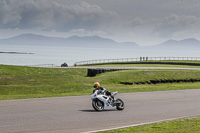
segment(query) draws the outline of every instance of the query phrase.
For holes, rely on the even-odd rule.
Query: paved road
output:
[[[71,97],[49,98],[34,99],[18,100],[14,100],[0,101],[0,132],[3,133],[47,133],[69,133],[84,132],[118,127],[130,125],[150,122],[189,116],[200,115],[200,89],[194,89],[192,90],[164,91],[154,92],[131,93],[127,94],[120,94],[116,96],[124,100],[126,107],[123,111],[114,111],[116,110],[109,111],[97,112],[92,109],[91,103],[90,96],[77,96]]]

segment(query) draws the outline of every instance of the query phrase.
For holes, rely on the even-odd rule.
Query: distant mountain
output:
[[[63,38],[49,37],[44,36],[40,35],[32,34],[28,33],[30,34],[23,34],[18,36],[5,39],[0,39],[0,44],[13,45],[38,45],[36,46],[45,45],[43,46],[50,45],[55,45],[57,43],[62,44],[60,43],[64,43]]]
[[[66,38],[66,42],[71,45],[73,46],[77,46],[92,47],[104,47],[117,46],[118,43],[110,39],[104,38],[98,37],[100,36],[85,36],[81,37],[77,36],[72,36],[68,38]]]
[[[176,45],[178,41],[174,40],[169,40],[164,42],[158,45],[162,46],[171,46]]]
[[[200,46],[200,41],[196,39],[192,38],[188,38],[190,39],[185,39],[178,42],[179,45],[184,46],[195,47]]]
[[[155,45],[160,48],[169,48],[167,49],[171,48],[182,49],[184,48],[195,49],[200,47],[200,41],[196,39],[192,38],[188,38],[188,39],[181,40],[179,41],[173,40],[169,40],[162,43],[158,45]]]
[[[125,43],[119,43],[107,38],[102,38],[98,36],[85,36],[81,37],[77,36],[72,36],[67,38],[49,37],[44,36],[40,35],[32,34],[23,34],[18,36],[6,39],[0,39],[0,46],[1,44],[10,45],[25,45],[44,46],[57,46],[76,47],[81,47],[100,48],[111,48],[115,47],[116,48],[120,48],[125,47],[123,48],[129,47],[134,48],[139,46],[137,44],[133,42]]]
[[[82,36],[84,37],[76,36],[75,35],[67,38],[53,37],[49,37],[40,35],[32,34],[28,33],[30,34],[24,34],[17,36],[5,39],[0,39],[0,45],[23,45],[28,46],[26,45],[37,46],[56,46],[71,47],[75,47],[94,48],[124,48],[124,49],[128,48],[134,49],[159,50],[199,50],[200,48],[200,41],[193,38],[190,38],[178,41],[176,40],[169,40],[157,45],[147,46],[140,46],[137,44],[133,42],[117,42],[111,39],[99,37],[100,36]]]
[[[15,37],[10,38],[10,39],[21,40],[21,39],[24,40],[31,40],[29,39],[34,40],[44,40],[49,39],[52,37],[48,37],[40,35],[39,35],[28,33],[29,34],[25,34],[19,35]]]
[[[102,42],[109,43],[107,42],[112,43],[116,43],[116,42],[110,39],[104,38],[102,38],[98,36],[86,36],[80,37],[75,35],[73,36],[72,36],[68,38],[67,39],[67,40],[78,41],[78,40],[81,41],[95,42],[99,42],[97,41]]]

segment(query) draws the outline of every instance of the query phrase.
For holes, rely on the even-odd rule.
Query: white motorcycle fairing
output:
[[[111,100],[109,96],[106,96],[106,95],[102,93],[98,94],[98,90],[97,90],[92,94],[91,98],[92,100],[97,99],[98,99],[104,103],[104,108],[105,110],[110,109],[108,110],[112,109],[116,109],[116,106],[112,106],[111,103],[111,101],[109,100]],[[115,96],[117,93],[117,92],[115,92],[111,94],[113,95],[111,96]]]

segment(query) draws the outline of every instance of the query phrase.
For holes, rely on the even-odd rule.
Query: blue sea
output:
[[[104,59],[130,58],[149,57],[198,57],[199,53],[199,51],[173,51],[157,50],[153,50],[123,49],[116,49],[112,48],[108,49],[98,48],[88,48],[66,47],[56,47],[50,46],[52,47],[42,46],[28,46],[4,45],[0,45],[0,52],[10,52],[29,53],[27,54],[3,53],[0,53],[0,64],[11,65],[32,66],[42,65],[49,64],[53,64],[59,67],[62,63],[66,62],[69,66],[73,66],[76,62],[89,60]],[[33,54],[28,54],[31,53]]]

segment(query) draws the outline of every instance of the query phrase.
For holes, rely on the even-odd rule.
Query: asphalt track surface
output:
[[[144,123],[159,122],[157,121],[169,120],[200,115],[200,89],[194,89],[190,90],[163,91],[151,92],[127,93],[119,94],[115,97],[122,98],[125,103],[125,108],[123,111],[119,111],[115,110],[98,112],[94,111],[92,107],[91,102],[90,96],[76,96],[68,97],[46,98],[33,99],[15,100],[10,100],[0,101],[0,132],[3,133],[74,133],[94,131],[106,129],[118,128],[118,127],[139,125]]]

